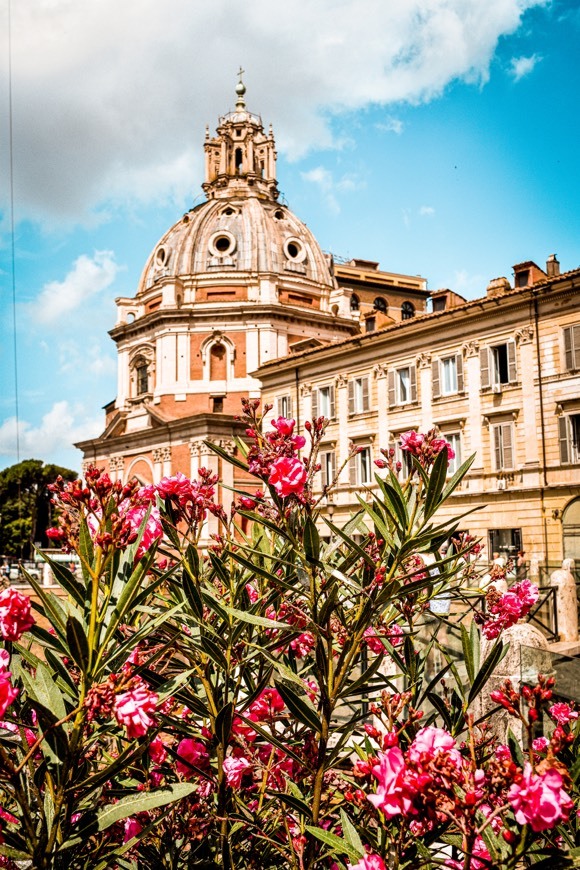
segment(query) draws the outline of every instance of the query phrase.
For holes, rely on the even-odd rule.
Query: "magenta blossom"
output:
[[[275,460],[270,467],[270,471],[268,481],[276,490],[279,496],[283,497],[287,497],[291,495],[299,495],[303,492],[307,477],[307,471],[304,465],[298,458],[283,456]]]
[[[559,725],[563,725],[577,719],[579,715],[577,711],[573,710],[568,704],[561,702],[563,703],[556,703],[549,708],[549,713]]]
[[[132,739],[144,736],[154,723],[154,719],[148,714],[155,711],[158,701],[158,695],[149,690],[145,683],[141,683],[134,688],[116,696],[114,707],[114,713],[118,723],[125,726],[127,730],[127,738]]]
[[[252,767],[251,763],[246,759],[242,757],[238,758],[229,755],[223,762],[223,768],[225,775],[227,784],[233,788],[240,788],[244,775],[251,771]]]
[[[367,854],[355,865],[347,864],[347,870],[387,870],[387,866],[381,857],[375,854]]]
[[[35,621],[30,612],[31,604],[30,597],[22,594],[10,586],[0,593],[0,632],[4,640],[13,641],[18,641],[24,632],[29,630],[33,626]]]
[[[462,761],[460,753],[456,748],[456,740],[444,729],[428,726],[419,730],[414,740],[409,748],[408,757],[410,761],[420,764],[428,763],[440,753],[444,753],[452,760],[456,767],[460,767]]]
[[[13,702],[19,694],[19,690],[13,687],[10,682],[11,674],[9,671],[3,670],[0,674],[0,717],[3,717],[7,709]]]
[[[197,775],[193,768],[204,770],[209,767],[209,753],[204,743],[190,738],[184,738],[179,744],[177,748],[178,759],[176,763],[176,768],[179,773],[186,778],[190,778]]]
[[[123,843],[126,843],[130,840],[137,836],[143,829],[143,827],[139,821],[136,818],[130,817],[125,820],[124,827],[124,836]]]
[[[140,559],[151,547],[155,542],[163,537],[163,531],[159,509],[155,506],[138,505],[127,509],[124,515],[125,519],[129,522],[135,533],[138,533],[148,510],[150,511],[136,555],[136,559]]]
[[[295,420],[279,416],[278,418],[272,421],[271,425],[277,430],[279,434],[285,437],[288,436],[292,436],[294,430],[295,424]]]
[[[424,777],[416,774],[407,766],[401,750],[397,747],[393,747],[378,755],[379,763],[373,767],[373,773],[378,782],[377,793],[367,796],[368,800],[388,818],[392,818],[397,815],[413,815],[418,812],[413,803],[416,796],[429,780],[428,776]]]
[[[425,439],[424,435],[413,430],[411,430],[402,434],[399,439],[401,449],[407,451],[416,456],[420,456],[421,448]]]
[[[534,832],[540,832],[552,828],[561,821],[567,821],[572,804],[570,797],[563,789],[563,779],[560,773],[555,769],[551,769],[540,775],[534,773],[530,764],[526,764],[520,781],[511,786],[508,793],[508,800],[515,812],[516,821],[521,825],[529,824]]]

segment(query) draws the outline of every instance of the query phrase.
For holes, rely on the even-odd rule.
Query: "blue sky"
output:
[[[579,164],[580,8],[576,2],[516,0],[297,0],[290,11],[268,0],[191,2],[174,0],[170,16],[157,0],[12,1],[12,71],[16,318],[20,455],[80,467],[80,456],[70,441],[98,434],[103,428],[102,406],[116,395],[115,347],[106,332],[115,323],[114,297],[133,294],[146,258],[161,235],[201,196],[203,130],[233,105],[237,67],[244,65],[248,107],[273,124],[278,146],[278,181],[289,206],[309,225],[326,251],[378,260],[384,269],[424,275],[430,288],[449,287],[472,299],[483,294],[490,278],[510,275],[513,264],[532,258],[540,265],[554,252],[565,270],[580,266]],[[0,146],[0,468],[16,461],[16,437],[8,137],[2,134]],[[0,127],[8,131],[8,51],[1,51]],[[8,0],[0,0],[0,32],[6,34]]]

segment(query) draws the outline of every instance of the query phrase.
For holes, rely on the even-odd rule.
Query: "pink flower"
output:
[[[307,471],[304,465],[298,458],[283,456],[275,460],[270,467],[270,471],[268,481],[276,490],[281,497],[286,497],[294,494],[297,495],[302,493],[307,479]]]
[[[290,642],[290,647],[294,652],[297,658],[303,658],[315,647],[315,640],[314,635],[310,632],[304,632]]]
[[[578,712],[574,710],[566,703],[556,703],[549,708],[549,712],[559,725],[563,725],[569,723],[569,722],[578,718]]]
[[[148,750],[150,757],[155,764],[162,764],[166,759],[167,755],[167,751],[161,737],[157,736],[150,742]]]
[[[3,717],[7,709],[13,702],[19,693],[19,690],[14,688],[10,683],[11,673],[5,670],[0,673],[0,717]]]
[[[266,688],[260,694],[252,703],[249,708],[250,717],[253,721],[260,722],[273,717],[277,712],[281,712],[284,708],[285,704],[279,692],[274,688]]]
[[[362,857],[356,865],[347,864],[347,870],[387,870],[387,867],[381,857],[375,854],[369,854]]]
[[[124,827],[124,836],[123,843],[126,843],[134,837],[138,835],[143,829],[143,827],[138,820],[132,817],[130,817],[125,820]]]
[[[548,748],[549,742],[545,736],[541,736],[535,739],[534,739],[532,743],[532,747],[535,752],[544,752]]]
[[[13,641],[18,641],[24,632],[30,629],[35,621],[30,612],[31,603],[30,597],[22,594],[10,587],[0,592],[0,632],[4,640]]]
[[[0,673],[8,670],[10,663],[10,655],[6,649],[0,649]]]
[[[520,781],[511,786],[508,793],[508,800],[515,812],[516,821],[520,824],[530,824],[533,831],[538,832],[552,828],[561,821],[567,821],[572,804],[570,797],[562,788],[563,782],[561,774],[555,769],[551,769],[540,775],[533,772],[530,764],[526,764]]]
[[[449,442],[442,438],[435,438],[431,440],[430,445],[429,445],[434,454],[438,454],[445,448],[447,448],[447,457],[449,461],[455,458],[455,452],[451,446]]]
[[[295,420],[279,416],[276,420],[272,420],[272,426],[277,430],[280,435],[285,436],[292,436],[295,425]]]
[[[124,515],[135,532],[139,532],[141,526],[148,510],[150,511],[136,555],[136,559],[140,559],[151,547],[155,542],[163,537],[163,531],[159,509],[155,506],[140,505],[128,508]]]
[[[233,788],[241,788],[243,776],[253,768],[251,764],[246,758],[236,758],[232,756],[228,756],[223,763],[223,768],[225,775],[227,784]]]
[[[442,752],[447,753],[458,767],[461,763],[461,755],[455,747],[456,743],[455,739],[444,729],[429,726],[419,730],[413,742],[409,748],[408,754],[409,760],[418,763],[424,763],[431,760],[437,755]]]
[[[412,430],[401,434],[399,441],[401,449],[408,451],[414,455],[419,456],[423,444],[425,439],[424,435]]]
[[[497,638],[503,630],[514,625],[527,614],[540,595],[538,587],[526,579],[518,583],[513,584],[508,591],[491,604],[486,620],[483,624],[481,629],[486,638],[491,639]],[[493,585],[490,590],[495,591]]]
[[[412,804],[423,783],[406,764],[401,750],[397,747],[393,747],[378,755],[379,763],[373,767],[373,773],[378,782],[377,794],[367,795],[369,801],[388,818],[401,814],[406,815],[418,813]],[[429,781],[428,776],[425,781]]]
[[[154,724],[154,719],[147,714],[155,711],[158,700],[158,696],[147,688],[146,684],[142,683],[135,688],[117,695],[114,704],[114,713],[118,723],[125,726],[127,730],[127,738],[132,739],[144,736],[149,728]]]
[[[156,490],[163,499],[174,498],[182,505],[193,498],[193,483],[182,472],[178,472],[175,476],[162,478],[155,488]]]
[[[187,779],[197,775],[196,771],[191,768],[197,768],[201,770],[206,770],[209,766],[209,753],[205,744],[191,738],[184,738],[179,744],[177,748],[177,753],[180,757],[176,763],[176,768],[179,773]]]
[[[404,634],[403,630],[396,622],[385,628],[381,627],[381,632],[377,632],[375,628],[370,626],[365,630],[364,635],[365,641],[372,652],[378,654],[388,652],[381,639],[383,636],[390,642],[392,646],[398,646],[402,643]]]

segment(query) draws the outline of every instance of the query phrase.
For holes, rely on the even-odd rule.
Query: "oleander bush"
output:
[[[449,477],[450,446],[434,433],[405,433],[400,442],[410,461],[404,472],[391,449],[377,458],[376,486],[360,497],[360,510],[343,528],[322,517],[312,486],[325,419],[306,424],[306,436],[296,433],[294,421],[279,417],[264,433],[257,403],[244,402],[247,436],[233,457],[212,449],[247,473],[247,491],[237,492],[229,515],[215,500],[217,478],[202,468],[196,482],[178,474],[151,486],[116,482],[94,467],[81,482],[56,481],[51,490],[60,520],[50,537],[81,558],[82,578],[56,562],[50,565],[66,596],[55,596],[30,578],[35,600],[10,587],[0,593],[0,763],[1,821],[0,866],[39,868],[262,868],[381,870],[385,868],[559,868],[580,866],[577,844],[578,712],[554,697],[553,679],[544,676],[517,691],[508,683],[488,696],[486,683],[505,650],[501,632],[524,616],[537,598],[537,589],[525,579],[504,592],[492,582],[483,609],[469,591],[479,587],[478,541],[459,531],[463,518],[442,522],[439,510],[469,470],[470,460]],[[448,603],[455,614],[473,611],[461,629],[461,664],[439,637],[449,625]],[[506,711],[524,735],[523,746],[511,732],[503,744],[494,730],[497,709]],[[209,514],[220,530],[202,547]],[[540,720],[551,723],[544,737],[537,732]]]

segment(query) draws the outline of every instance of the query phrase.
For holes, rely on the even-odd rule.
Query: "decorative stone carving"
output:
[[[311,395],[312,389],[312,384],[308,383],[303,383],[300,388],[300,392],[302,397],[306,397]]]
[[[193,440],[189,442],[190,456],[194,457],[198,457],[200,452],[200,446],[204,443],[200,440]]]
[[[532,342],[534,335],[534,331],[532,326],[527,325],[519,328],[515,331],[515,339],[518,344],[528,344]]]
[[[93,463],[89,460],[84,460],[81,466],[82,476],[85,477],[87,470],[91,467]]]
[[[480,345],[479,341],[475,340],[469,340],[462,345],[462,351],[466,357],[470,357],[477,356],[479,352]]]
[[[152,456],[154,464],[155,463],[161,463],[163,460],[163,452],[162,448],[157,448],[152,451]]]
[[[387,377],[388,367],[386,363],[378,363],[373,366],[373,372],[374,376],[378,379]]]
[[[416,361],[419,368],[428,368],[431,364],[431,360],[432,358],[430,352],[422,352],[417,355]]]
[[[111,471],[120,472],[124,470],[124,456],[112,456],[109,461],[109,466]]]
[[[235,442],[232,440],[223,440],[223,439],[219,441],[219,445],[227,454],[232,456],[235,454],[236,446]]]
[[[336,387],[339,388],[347,387],[348,383],[348,379],[346,375],[342,374],[340,374],[336,377],[335,384],[336,382]]]

